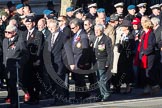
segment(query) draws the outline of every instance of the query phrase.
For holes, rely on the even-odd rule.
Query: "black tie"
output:
[[[31,32],[28,32],[27,39],[28,41],[31,35]]]

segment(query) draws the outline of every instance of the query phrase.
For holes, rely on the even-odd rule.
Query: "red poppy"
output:
[[[82,40],[81,39],[79,35],[76,39],[78,41]]]

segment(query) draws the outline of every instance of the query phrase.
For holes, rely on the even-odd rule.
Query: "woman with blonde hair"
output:
[[[141,37],[141,41],[138,48],[139,54],[140,63],[141,71],[145,73],[145,77],[144,79],[145,83],[144,94],[148,94],[157,92],[159,90],[159,86],[157,84],[157,79],[156,81],[154,74],[155,76],[154,72],[155,72],[153,69],[154,62],[155,56],[155,47],[156,39],[152,29],[153,27],[153,25],[150,19],[147,19],[143,21],[142,20],[141,24],[143,28],[144,33],[143,34]]]

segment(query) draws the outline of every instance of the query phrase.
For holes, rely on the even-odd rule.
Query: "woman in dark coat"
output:
[[[156,39],[154,34],[152,30],[153,25],[149,19],[147,20],[146,20],[142,22],[141,22],[144,32],[144,33],[141,37],[141,41],[138,48],[139,54],[140,63],[141,71],[145,73],[145,79],[144,77],[145,84],[144,93],[148,94],[149,93],[154,93],[158,91],[159,91],[160,88],[158,84],[157,80],[154,75],[155,75],[154,72],[155,72],[153,68],[155,56],[155,49]]]
[[[131,25],[131,22],[127,20],[123,20],[123,23],[121,25],[121,29],[123,33],[121,37],[121,41],[118,49],[119,49],[120,54],[118,64],[118,68],[119,84],[124,83],[126,83],[126,88],[125,93],[127,93],[131,92],[131,90],[130,83],[132,82],[133,70],[133,54],[134,46],[135,40],[134,42],[134,37],[131,33],[130,29]]]

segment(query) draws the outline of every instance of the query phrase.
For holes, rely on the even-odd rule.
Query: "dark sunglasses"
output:
[[[58,20],[58,22],[62,22],[64,20]]]
[[[5,33],[12,34],[12,32],[6,31],[5,32]]]
[[[74,27],[72,28],[70,29],[72,29],[76,28]]]

